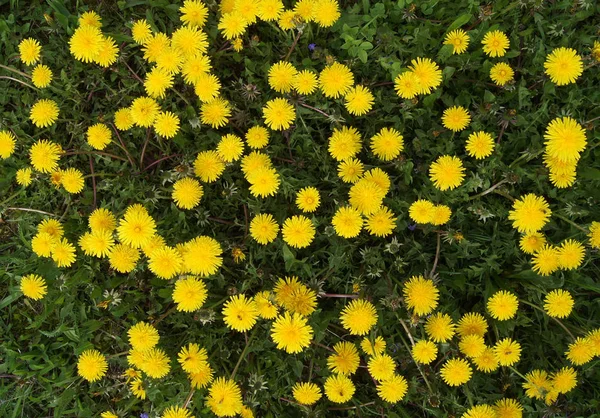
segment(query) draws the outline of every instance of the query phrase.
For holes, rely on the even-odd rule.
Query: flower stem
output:
[[[230,379],[233,380],[235,376],[242,361],[245,357],[250,344],[255,336],[258,328],[255,328],[249,339],[248,339],[244,348],[231,374]]]
[[[548,316],[555,321],[569,334],[571,338],[575,341],[576,339],[570,330],[557,318],[556,318],[549,315]],[[527,301],[520,299],[519,301],[536,309],[540,311],[545,314],[546,314],[545,310]]]
[[[588,231],[588,230],[580,226],[574,222],[563,216],[559,214],[555,213],[553,215],[566,222],[570,224],[576,228],[586,233],[587,235]]]

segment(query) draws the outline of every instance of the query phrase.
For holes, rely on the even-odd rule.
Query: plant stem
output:
[[[7,70],[25,77],[30,79],[32,78],[31,75],[28,74],[20,71],[14,68],[0,64],[0,68],[6,69]]]
[[[507,183],[508,180],[504,179],[495,184],[483,192],[480,193],[469,197],[467,200],[468,201],[484,196],[492,192],[498,187],[506,183]]]
[[[586,229],[580,226],[574,222],[563,216],[557,213],[553,213],[553,216],[555,216],[564,221],[570,224],[576,228],[586,233],[586,235],[589,231]]]
[[[94,170],[93,160],[91,154],[89,157],[89,162],[91,173],[93,189],[93,210],[95,210],[97,205],[97,195],[96,182]]]
[[[1,202],[0,201],[0,205],[4,204],[23,193],[25,190],[26,189],[22,188],[20,190],[7,198]]]
[[[12,77],[6,76],[0,76],[0,79],[4,79],[14,81],[19,83],[32,89],[37,90],[38,90],[37,88],[30,84],[17,79]]]
[[[142,171],[145,171],[149,169],[155,165],[165,160],[179,156],[182,156],[182,154],[174,154],[164,157],[161,158],[153,162],[144,168]]]
[[[147,132],[146,139],[143,146],[140,158],[139,168],[143,171],[144,167],[143,162],[145,153],[150,137],[150,128],[147,128]]]
[[[255,328],[252,334],[246,343],[246,344],[234,368],[230,377],[231,380],[233,380],[242,361],[246,355],[246,354],[251,342],[256,334],[256,332],[258,328]]]
[[[47,212],[35,209],[28,208],[14,207],[9,207],[5,210],[21,211],[37,213],[48,215],[53,217],[57,217],[59,216],[48,212]]]
[[[190,403],[192,398],[195,391],[195,388],[192,387],[187,397],[183,407],[184,409],[188,409],[187,408]]]
[[[528,379],[522,374],[514,368],[511,366],[507,366],[508,368],[523,379],[527,381]]]
[[[329,119],[331,119],[331,116],[323,111],[315,107],[308,105],[304,103],[299,103],[300,105],[301,106],[314,111],[321,114]]]
[[[67,151],[62,154],[62,156],[77,155],[92,155],[96,154],[111,157],[111,158],[127,162],[127,159],[108,153],[100,151],[80,151],[74,150],[76,151]]]
[[[354,294],[336,294],[322,293],[318,295],[322,297],[335,298],[346,298],[355,299],[359,297],[358,295]]]
[[[436,253],[433,266],[431,271],[429,275],[430,278],[433,278],[434,276],[435,271],[437,267],[439,259],[441,246],[441,232],[437,232],[437,240]]]
[[[303,30],[298,30],[298,32],[289,50],[284,59],[284,61],[288,61],[300,38],[303,32],[301,31]]]
[[[414,340],[406,324],[403,319],[399,318],[398,319],[399,321],[402,326],[406,332],[407,335],[410,341],[412,346],[416,345],[415,344]]]
[[[126,147],[116,127],[113,123],[110,123],[110,124],[114,131],[121,145],[121,147],[126,154],[129,161],[133,168],[134,167],[135,167],[133,160]]]

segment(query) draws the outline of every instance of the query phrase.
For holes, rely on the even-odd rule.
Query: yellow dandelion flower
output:
[[[207,296],[207,291],[204,282],[198,278],[193,276],[189,276],[184,278],[179,279],[175,284],[172,297],[177,306],[177,311],[192,312],[197,310],[205,303]]]
[[[218,241],[213,238],[206,236],[198,236],[185,244],[185,250],[183,256],[184,262],[183,269],[187,272],[205,277],[215,274],[223,262],[222,257],[222,249]]]
[[[149,270],[159,277],[167,280],[172,278],[181,271],[182,265],[182,258],[179,252],[171,247],[165,246],[155,250],[149,255],[148,264]]]
[[[403,136],[398,131],[393,128],[382,128],[378,133],[371,138],[370,148],[377,157],[384,161],[389,161],[397,157],[404,148]]]
[[[35,254],[41,257],[50,257],[52,252],[53,247],[58,238],[55,237],[48,233],[37,233],[33,238],[31,242],[32,249]]]
[[[449,315],[438,312],[428,318],[425,324],[425,331],[429,338],[435,342],[445,342],[451,339],[455,332],[455,325],[452,321],[452,319]]]
[[[203,187],[197,180],[187,177],[189,178],[183,178],[175,182],[173,186],[172,198],[178,208],[187,209],[192,209],[198,205],[203,195]]]
[[[231,108],[229,102],[222,98],[218,97],[202,104],[200,110],[202,123],[210,125],[214,129],[226,126],[231,115]]]
[[[97,55],[95,56],[93,61],[102,67],[107,67],[115,63],[117,59],[119,50],[113,38],[103,36],[100,45],[100,49]]]
[[[278,21],[278,26],[283,30],[290,30],[296,28],[297,24],[300,23],[301,17],[296,11],[292,10],[284,10],[281,14]],[[312,0],[307,1],[312,2]],[[297,2],[297,4],[301,2]]]
[[[454,106],[444,110],[443,114],[442,121],[444,127],[453,131],[458,132],[463,130],[467,127],[471,120],[471,117],[469,113],[464,107],[460,106]]]
[[[385,381],[392,378],[395,373],[396,365],[392,357],[386,354],[377,354],[368,358],[367,367],[369,372],[374,379],[380,381]]]
[[[254,300],[256,304],[259,316],[264,319],[274,319],[278,314],[278,309],[276,305],[272,301],[273,297],[272,293],[268,291],[261,291],[254,296]]]
[[[288,129],[294,121],[296,116],[295,109],[289,101],[283,98],[277,98],[267,102],[265,106],[262,108],[265,124],[270,128],[274,130],[281,130]]]
[[[408,308],[413,310],[414,314],[419,315],[426,315],[432,312],[438,305],[439,291],[431,279],[426,279],[422,276],[412,276],[403,286],[403,295]]]
[[[499,365],[498,360],[496,356],[493,348],[487,347],[480,355],[472,359],[472,360],[478,371],[481,371],[485,373],[490,373],[498,369]]]
[[[358,352],[354,343],[342,341],[336,344],[333,348],[334,352],[328,357],[327,362],[328,368],[335,373],[338,373],[346,375],[355,373],[358,368],[360,360],[359,357]]]
[[[466,51],[469,44],[470,39],[468,33],[461,29],[457,29],[452,31],[447,34],[444,40],[444,45],[451,45],[453,48],[453,54],[460,54]]]
[[[81,236],[79,241],[79,245],[86,255],[102,258],[107,257],[115,243],[113,237],[112,231],[104,229],[97,230],[94,230]]]
[[[13,153],[15,149],[16,142],[16,138],[10,131],[2,130],[0,133],[0,158],[5,159],[9,158]]]
[[[75,253],[75,247],[69,242],[66,239],[62,238],[55,242],[52,248],[51,256],[54,261],[58,267],[67,267],[71,266],[74,262],[76,258]]]
[[[429,94],[442,83],[442,72],[438,65],[435,62],[428,58],[422,58],[420,57],[412,60],[409,69],[416,77],[418,81],[418,94]]]
[[[368,333],[370,329],[374,326],[378,319],[377,311],[372,303],[363,299],[356,299],[348,303],[342,311],[340,315],[340,320],[344,328],[348,329],[351,335],[364,335]]]
[[[583,63],[581,57],[578,55],[576,49],[560,47],[555,49],[547,56],[544,64],[545,72],[556,85],[560,86],[573,83],[583,74]]]
[[[128,331],[129,344],[136,350],[143,352],[155,347],[159,341],[159,335],[157,330],[153,326],[142,321],[135,324]]]
[[[494,410],[496,414],[496,418],[522,418],[522,414],[523,408],[519,402],[513,399],[506,398],[497,401],[494,406]]]
[[[319,207],[320,203],[320,197],[319,193],[317,189],[313,187],[305,187],[298,191],[296,199],[296,204],[301,211],[306,212],[313,212]]]
[[[347,238],[352,238],[358,236],[363,226],[363,219],[360,211],[350,206],[338,208],[332,220],[332,224],[337,234],[342,237]]]
[[[568,350],[565,355],[570,362],[575,365],[579,366],[591,361],[595,354],[595,349],[594,345],[590,339],[586,338],[577,337],[576,341],[569,345]]]
[[[191,343],[186,346],[182,347],[178,355],[178,361],[181,365],[183,370],[187,373],[191,374],[201,372],[203,367],[208,359],[208,354],[205,348],[201,348],[198,344]]]
[[[150,36],[144,43],[143,50],[144,53],[143,58],[151,63],[155,63],[159,57],[165,53],[169,48],[171,42],[169,38],[166,34],[160,32]]]
[[[107,125],[101,123],[97,123],[87,129],[86,135],[88,144],[93,148],[99,150],[105,149],[107,145],[111,142],[112,135],[110,130]]]
[[[412,99],[418,95],[421,91],[420,79],[413,71],[409,71],[397,75],[394,81],[395,90],[398,96],[404,99]]]
[[[324,385],[325,394],[329,400],[335,403],[344,403],[351,399],[354,394],[356,389],[352,381],[344,375],[339,374],[335,374],[328,377],[325,382]]]
[[[484,336],[487,331],[488,325],[486,320],[481,314],[477,313],[470,312],[463,315],[459,321],[457,328],[457,332],[459,336],[464,337],[469,335],[473,335]]]
[[[309,383],[302,383],[298,382],[293,386],[292,390],[294,398],[297,402],[303,405],[312,405],[320,399],[322,395],[321,390],[316,384],[308,382]]]
[[[590,246],[594,248],[600,248],[600,222],[593,221],[589,228],[589,234],[588,234]]]
[[[434,342],[427,340],[419,340],[412,348],[411,353],[413,358],[417,363],[424,364],[429,364],[434,361],[437,357],[438,349]]]
[[[158,348],[152,348],[143,353],[144,361],[139,367],[142,371],[146,373],[149,377],[154,378],[161,378],[165,376],[169,373],[170,369],[170,360],[164,351]]]
[[[494,65],[490,70],[490,78],[495,84],[499,86],[503,86],[513,80],[514,76],[514,72],[512,68],[506,63],[501,62]]]
[[[203,102],[210,102],[218,97],[220,93],[221,88],[221,84],[219,79],[213,74],[206,73],[204,74],[198,75],[197,79],[195,83],[195,92],[199,99]]]
[[[39,128],[42,128],[50,126],[54,124],[58,118],[59,112],[59,108],[55,101],[48,99],[40,99],[33,105],[30,111],[30,119],[35,126]]]
[[[41,276],[35,274],[31,274],[22,277],[20,281],[20,289],[23,295],[34,300],[39,300],[43,298],[47,293],[47,289],[46,282]]]
[[[196,27],[187,25],[189,26],[181,26],[171,34],[171,45],[182,57],[184,59],[194,56],[198,54],[203,54],[207,52],[209,44],[207,35],[200,29]]]
[[[114,115],[114,124],[117,129],[123,131],[130,129],[134,123],[133,117],[129,108],[120,108]]]
[[[181,14],[180,19],[184,24],[194,27],[195,26],[202,27],[205,25],[208,15],[209,10],[201,0],[184,0],[183,5],[178,9]]]
[[[429,176],[435,187],[442,191],[451,190],[461,185],[464,179],[464,168],[462,162],[458,157],[445,155],[438,158],[435,162],[430,165]]]
[[[297,74],[296,68],[288,62],[284,61],[279,61],[271,66],[268,73],[268,81],[271,88],[280,93],[286,93],[291,91],[292,89],[294,79]]]
[[[487,301],[487,308],[493,318],[502,321],[514,318],[518,309],[518,300],[516,296],[508,291],[500,290],[493,294]]]
[[[357,85],[357,86],[350,88],[345,95],[345,102],[344,104],[349,113],[353,115],[360,116],[364,115],[371,110],[374,102],[374,97],[369,89],[361,85]]]
[[[361,150],[361,136],[356,128],[343,126],[340,129],[334,128],[333,132],[329,139],[328,150],[331,156],[338,161],[344,161],[353,157]]]
[[[233,296],[224,304],[223,313],[224,320],[228,328],[241,332],[250,330],[254,325],[258,316],[258,312],[256,304],[254,300],[246,298],[243,294]]]
[[[564,367],[557,372],[552,374],[551,381],[552,379],[552,387],[560,393],[566,393],[570,391],[577,386],[577,374],[575,370],[571,367]]]
[[[576,121],[569,117],[555,118],[548,126],[544,135],[546,148],[545,150],[548,156],[562,162],[569,162],[573,163],[578,161],[581,153],[585,148],[587,143],[586,138],[586,130]]]
[[[292,86],[297,93],[303,95],[308,95],[314,93],[317,88],[318,84],[318,80],[316,75],[313,71],[309,70],[303,70],[296,73],[292,81]]]
[[[485,404],[477,405],[470,408],[463,414],[462,413],[461,418],[497,418],[496,413],[492,406]]]
[[[51,80],[53,75],[51,69],[47,66],[43,64],[39,64],[32,70],[32,82],[36,87],[40,88],[44,88],[50,85]]]
[[[201,368],[201,371],[196,373],[192,373],[188,375],[192,387],[196,389],[200,389],[205,387],[212,382],[213,378],[213,371],[211,367],[208,363],[204,363]]]
[[[265,147],[268,143],[269,139],[269,131],[265,127],[261,126],[254,126],[247,130],[245,137],[247,145],[251,148],[256,149],[261,149]]]
[[[212,67],[209,56],[198,53],[187,58],[182,65],[182,74],[186,83],[196,86],[202,82],[208,74]],[[209,98],[214,98],[218,94],[215,94]]]
[[[548,373],[543,370],[535,369],[525,375],[526,381],[522,386],[525,390],[525,392],[528,397],[543,400],[548,392],[552,389],[551,381],[548,378]]]
[[[379,209],[382,205],[385,194],[383,190],[376,183],[364,178],[357,182],[350,188],[349,195],[349,202],[351,206],[358,210],[364,215],[368,215],[373,213]]]
[[[41,54],[41,47],[40,43],[36,40],[32,38],[26,38],[20,42],[18,47],[19,51],[20,59],[24,64],[29,65],[34,64],[39,61]]]
[[[417,223],[424,224],[431,223],[435,214],[435,205],[431,202],[427,200],[423,199],[419,199],[411,204],[409,208],[409,215],[412,220]]]
[[[518,362],[520,358],[521,354],[521,347],[519,343],[515,341],[510,338],[504,338],[496,343],[493,348],[496,358],[501,366],[511,366]]]
[[[241,391],[238,385],[232,380],[221,377],[218,377],[213,383],[209,389],[206,403],[214,414],[220,417],[226,416],[231,417],[237,414],[241,413],[243,407]]]
[[[247,181],[251,184],[250,189],[251,194],[256,197],[266,197],[276,194],[280,184],[280,177],[274,168],[266,167],[262,167],[250,172],[247,176]]]
[[[203,151],[198,154],[194,164],[194,173],[204,182],[211,183],[218,179],[226,168],[224,163],[216,151]]]
[[[396,217],[393,212],[391,212],[389,208],[382,206],[374,212],[366,216],[365,225],[365,229],[372,235],[383,237],[390,235],[396,227]]]
[[[354,83],[354,76],[348,67],[335,61],[334,63],[322,70],[319,76],[319,86],[325,97],[336,99],[344,95],[349,92]],[[324,2],[329,0],[320,0]]]
[[[238,12],[232,12],[223,14],[220,19],[218,24],[218,28],[222,33],[226,40],[230,40],[234,38],[238,37],[244,33],[248,24],[248,20],[246,18],[242,13]]]
[[[17,184],[18,184],[25,187],[29,186],[32,182],[32,169],[29,167],[28,167],[17,170],[16,175],[16,180]]]
[[[109,254],[109,262],[112,268],[116,270],[121,273],[127,273],[132,271],[135,267],[140,257],[139,250],[128,245],[120,244],[116,244],[112,249]]]
[[[546,276],[551,274],[555,272],[560,266],[560,260],[559,251],[556,247],[549,245],[544,245],[541,249],[536,252],[532,260],[532,270],[541,275]]]
[[[271,214],[257,214],[252,220],[250,224],[249,231],[252,238],[260,244],[265,245],[275,240],[279,231],[279,226]]]
[[[520,239],[519,244],[520,249],[524,252],[528,254],[534,254],[543,248],[546,243],[546,239],[544,235],[538,232],[534,232],[523,235]]]
[[[79,26],[74,32],[69,41],[70,51],[73,56],[78,60],[87,63],[94,61],[100,52],[103,45],[103,35],[99,28],[92,26]]]
[[[92,349],[84,351],[79,355],[77,363],[78,375],[82,377],[89,382],[93,382],[101,379],[105,375],[108,366],[106,358],[99,351]]]
[[[216,151],[224,162],[231,162],[236,161],[242,156],[244,149],[244,144],[241,138],[236,135],[232,134],[228,134],[221,137],[221,139],[217,145]]]
[[[350,158],[341,162],[338,167],[338,176],[346,183],[355,183],[360,179],[362,175],[364,170],[364,166],[362,162],[355,158]]]
[[[283,350],[291,354],[298,353],[311,344],[313,333],[313,328],[307,323],[307,319],[303,316],[297,313],[290,314],[289,312],[286,312],[275,320],[271,328],[271,336],[278,349]]]
[[[544,303],[544,309],[549,316],[559,318],[564,318],[568,316],[571,312],[574,305],[574,301],[570,293],[561,289],[557,289],[550,292],[545,296]]]
[[[377,385],[377,392],[380,398],[385,401],[391,403],[396,403],[403,399],[406,394],[408,390],[408,384],[405,378],[400,375],[394,374],[393,376]]]
[[[293,216],[285,220],[283,224],[282,231],[283,240],[289,245],[295,248],[304,248],[310,245],[314,238],[316,233],[315,227],[310,219],[302,215],[298,216]]]
[[[459,386],[468,382],[471,378],[472,374],[472,370],[469,364],[466,360],[462,359],[450,359],[445,362],[440,371],[440,374],[444,382],[450,386]]]
[[[508,219],[513,221],[513,228],[515,228],[522,233],[530,233],[539,231],[550,220],[551,211],[547,202],[544,198],[530,193],[522,197],[514,202],[513,208],[509,213]]]
[[[150,97],[155,98],[164,98],[167,89],[173,86],[173,74],[155,66],[150,72],[146,73],[144,83],[144,87],[146,92]]]
[[[486,33],[482,41],[483,49],[484,53],[491,57],[500,57],[505,55],[510,45],[509,39],[503,32],[498,30],[494,30]]]
[[[145,19],[141,19],[134,22],[131,29],[132,33],[132,37],[135,43],[139,45],[143,45],[152,38],[152,31],[150,26]]]
[[[482,131],[478,131],[470,134],[466,143],[466,150],[469,156],[473,157],[477,159],[482,159],[487,157],[491,155],[494,149],[495,145],[492,135],[486,132]]]
[[[361,343],[361,348],[364,353],[368,356],[373,356],[378,354],[382,354],[385,350],[386,344],[385,340],[381,336],[377,336],[372,342],[368,337],[364,337]]]
[[[134,100],[131,105],[130,109],[130,113],[133,120],[136,125],[142,127],[148,127],[152,126],[160,110],[158,103],[153,98],[147,97],[139,97]]]

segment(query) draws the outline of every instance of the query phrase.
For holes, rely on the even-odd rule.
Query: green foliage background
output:
[[[531,271],[530,259],[518,250],[518,235],[506,218],[512,198],[530,192],[548,197],[554,216],[544,231],[553,244],[568,238],[585,240],[585,234],[571,223],[583,226],[600,219],[600,177],[597,121],[586,124],[589,144],[578,166],[578,180],[573,188],[553,189],[541,161],[544,129],[551,119],[568,114],[583,123],[600,116],[599,66],[588,68],[576,84],[558,88],[543,76],[544,57],[556,46],[570,46],[589,58],[590,47],[599,34],[600,5],[593,1],[439,1],[342,1],[343,15],[330,31],[307,25],[290,59],[297,68],[322,69],[330,56],[350,66],[357,82],[370,86],[376,98],[374,110],[366,117],[350,117],[340,101],[327,100],[317,93],[304,101],[333,116],[329,118],[299,105],[296,126],[286,135],[273,132],[268,150],[283,181],[276,198],[253,199],[238,167],[229,167],[220,180],[207,186],[200,207],[191,211],[178,210],[169,198],[172,182],[190,172],[197,151],[212,149],[224,132],[241,133],[261,120],[261,105],[277,95],[269,89],[266,76],[269,66],[286,55],[296,34],[262,22],[248,28],[240,54],[226,48],[216,29],[216,3],[207,2],[212,12],[207,26],[213,67],[235,109],[232,123],[218,132],[198,123],[198,104],[192,88],[179,82],[162,103],[162,109],[175,111],[182,119],[182,131],[170,142],[152,137],[143,159],[140,151],[147,132],[138,128],[121,135],[136,164],[97,155],[82,154],[61,158],[61,167],[75,166],[90,174],[93,163],[97,192],[95,203],[91,176],[82,194],[71,197],[42,177],[23,190],[13,181],[16,170],[28,164],[27,148],[37,139],[47,138],[62,144],[64,149],[86,150],[84,131],[96,121],[111,121],[113,112],[144,92],[133,71],[142,76],[148,69],[127,27],[134,19],[147,18],[154,29],[171,33],[179,24],[177,11],[181,2],[164,0],[78,1],[0,0],[0,64],[23,70],[16,47],[22,38],[34,37],[43,44],[43,60],[56,74],[51,88],[37,91],[5,77],[28,80],[0,67],[0,129],[12,129],[18,137],[17,153],[0,164],[0,405],[1,417],[92,417],[112,407],[128,417],[148,411],[154,418],[168,405],[184,403],[190,384],[174,361],[168,378],[149,382],[147,401],[133,399],[120,376],[127,364],[123,355],[111,359],[107,378],[91,386],[76,376],[76,355],[93,346],[108,356],[127,351],[126,329],[136,322],[158,318],[172,308],[172,283],[154,277],[143,262],[129,275],[115,274],[105,262],[79,254],[73,267],[64,270],[34,255],[29,242],[45,215],[11,208],[28,208],[52,213],[63,221],[67,237],[75,243],[96,204],[121,214],[128,204],[143,203],[158,221],[158,230],[171,245],[201,234],[213,236],[228,250],[220,274],[208,279],[209,299],[199,314],[171,313],[158,323],[162,346],[173,360],[183,343],[196,342],[206,347],[217,375],[229,375],[245,346],[245,335],[227,330],[220,315],[221,304],[230,294],[271,289],[277,277],[293,275],[328,293],[351,293],[355,283],[361,285],[361,293],[377,302],[380,317],[377,329],[411,386],[404,401],[392,407],[380,401],[365,370],[353,378],[358,388],[348,410],[327,410],[337,406],[323,400],[311,413],[279,399],[291,397],[291,385],[311,373],[320,384],[327,375],[327,351],[315,345],[298,355],[288,355],[273,346],[266,321],[260,322],[236,378],[258,417],[333,416],[459,416],[473,403],[491,403],[505,396],[521,400],[527,416],[599,417],[600,406],[599,358],[577,369],[581,384],[551,407],[524,397],[521,378],[506,368],[493,374],[476,373],[466,387],[450,388],[435,375],[440,366],[423,368],[434,388],[429,392],[407,349],[407,338],[397,319],[411,320],[401,300],[401,284],[410,276],[431,271],[436,249],[436,233],[430,228],[409,229],[408,206],[419,197],[449,205],[454,212],[442,244],[438,272],[442,310],[457,320],[465,311],[485,312],[485,300],[497,289],[508,289],[538,307],[549,290],[563,287],[574,295],[577,307],[565,323],[576,336],[600,325],[599,252],[588,250],[582,268],[542,278]],[[347,200],[348,186],[340,181],[326,145],[331,130],[343,122],[357,128],[366,140],[383,127],[394,126],[404,134],[406,146],[401,158],[385,166],[364,149],[359,157],[366,164],[383,168],[392,177],[392,188],[385,202],[399,218],[393,238],[379,239],[364,234],[349,241],[336,236],[329,223],[337,206]],[[524,352],[516,368],[523,374],[535,368],[552,370],[568,365],[564,355],[571,338],[545,315],[522,303],[516,319],[502,323],[490,320],[492,334],[516,338]],[[319,232],[309,249],[295,251],[279,240],[264,248],[247,237],[247,221],[258,212],[272,212],[279,222],[299,211],[293,203],[296,190],[309,184],[320,188],[323,203],[313,219]],[[117,63],[106,70],[74,61],[66,44],[77,23],[78,13],[93,9],[103,17],[103,30],[122,47]],[[443,69],[443,85],[432,94],[414,102],[399,100],[389,82],[417,56],[432,57]],[[508,88],[495,87],[487,75],[494,61],[483,54],[479,45],[485,31],[503,29],[512,41],[507,60],[516,71],[516,82]],[[444,194],[434,189],[427,175],[429,164],[442,153],[462,156],[468,172],[464,185]],[[310,320],[317,342],[331,347],[345,334],[337,319],[345,299],[322,298]],[[493,156],[480,162],[465,156],[464,144],[469,132],[482,129],[501,137]],[[30,106],[41,97],[56,99],[61,109],[60,121],[48,129],[35,129],[27,118]],[[441,112],[450,105],[461,105],[473,112],[472,126],[454,136],[440,126]],[[50,293],[39,304],[26,299],[17,291],[20,276],[34,272],[47,278]],[[453,55],[441,43],[446,32],[457,27],[468,29],[472,41],[467,54]],[[191,401],[196,417],[211,414],[204,406],[205,390],[198,390]],[[232,246],[242,246],[248,259],[236,265],[229,254]],[[121,301],[99,308],[109,290]],[[443,346],[439,359],[458,350],[454,343]],[[481,193],[504,179],[504,184],[485,196]],[[414,326],[410,332],[421,339],[422,326]],[[125,158],[119,148],[106,150]],[[458,231],[466,237],[461,243],[455,239]]]

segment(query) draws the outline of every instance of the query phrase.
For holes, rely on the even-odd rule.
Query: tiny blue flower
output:
[[[140,414],[140,418],[149,418],[149,414],[144,412]]]
[[[417,226],[416,222],[415,224],[409,225],[408,224],[408,228],[410,231],[414,231],[416,228]]]
[[[308,45],[308,48],[310,51],[314,51],[316,47],[316,44],[314,43],[312,43]]]

